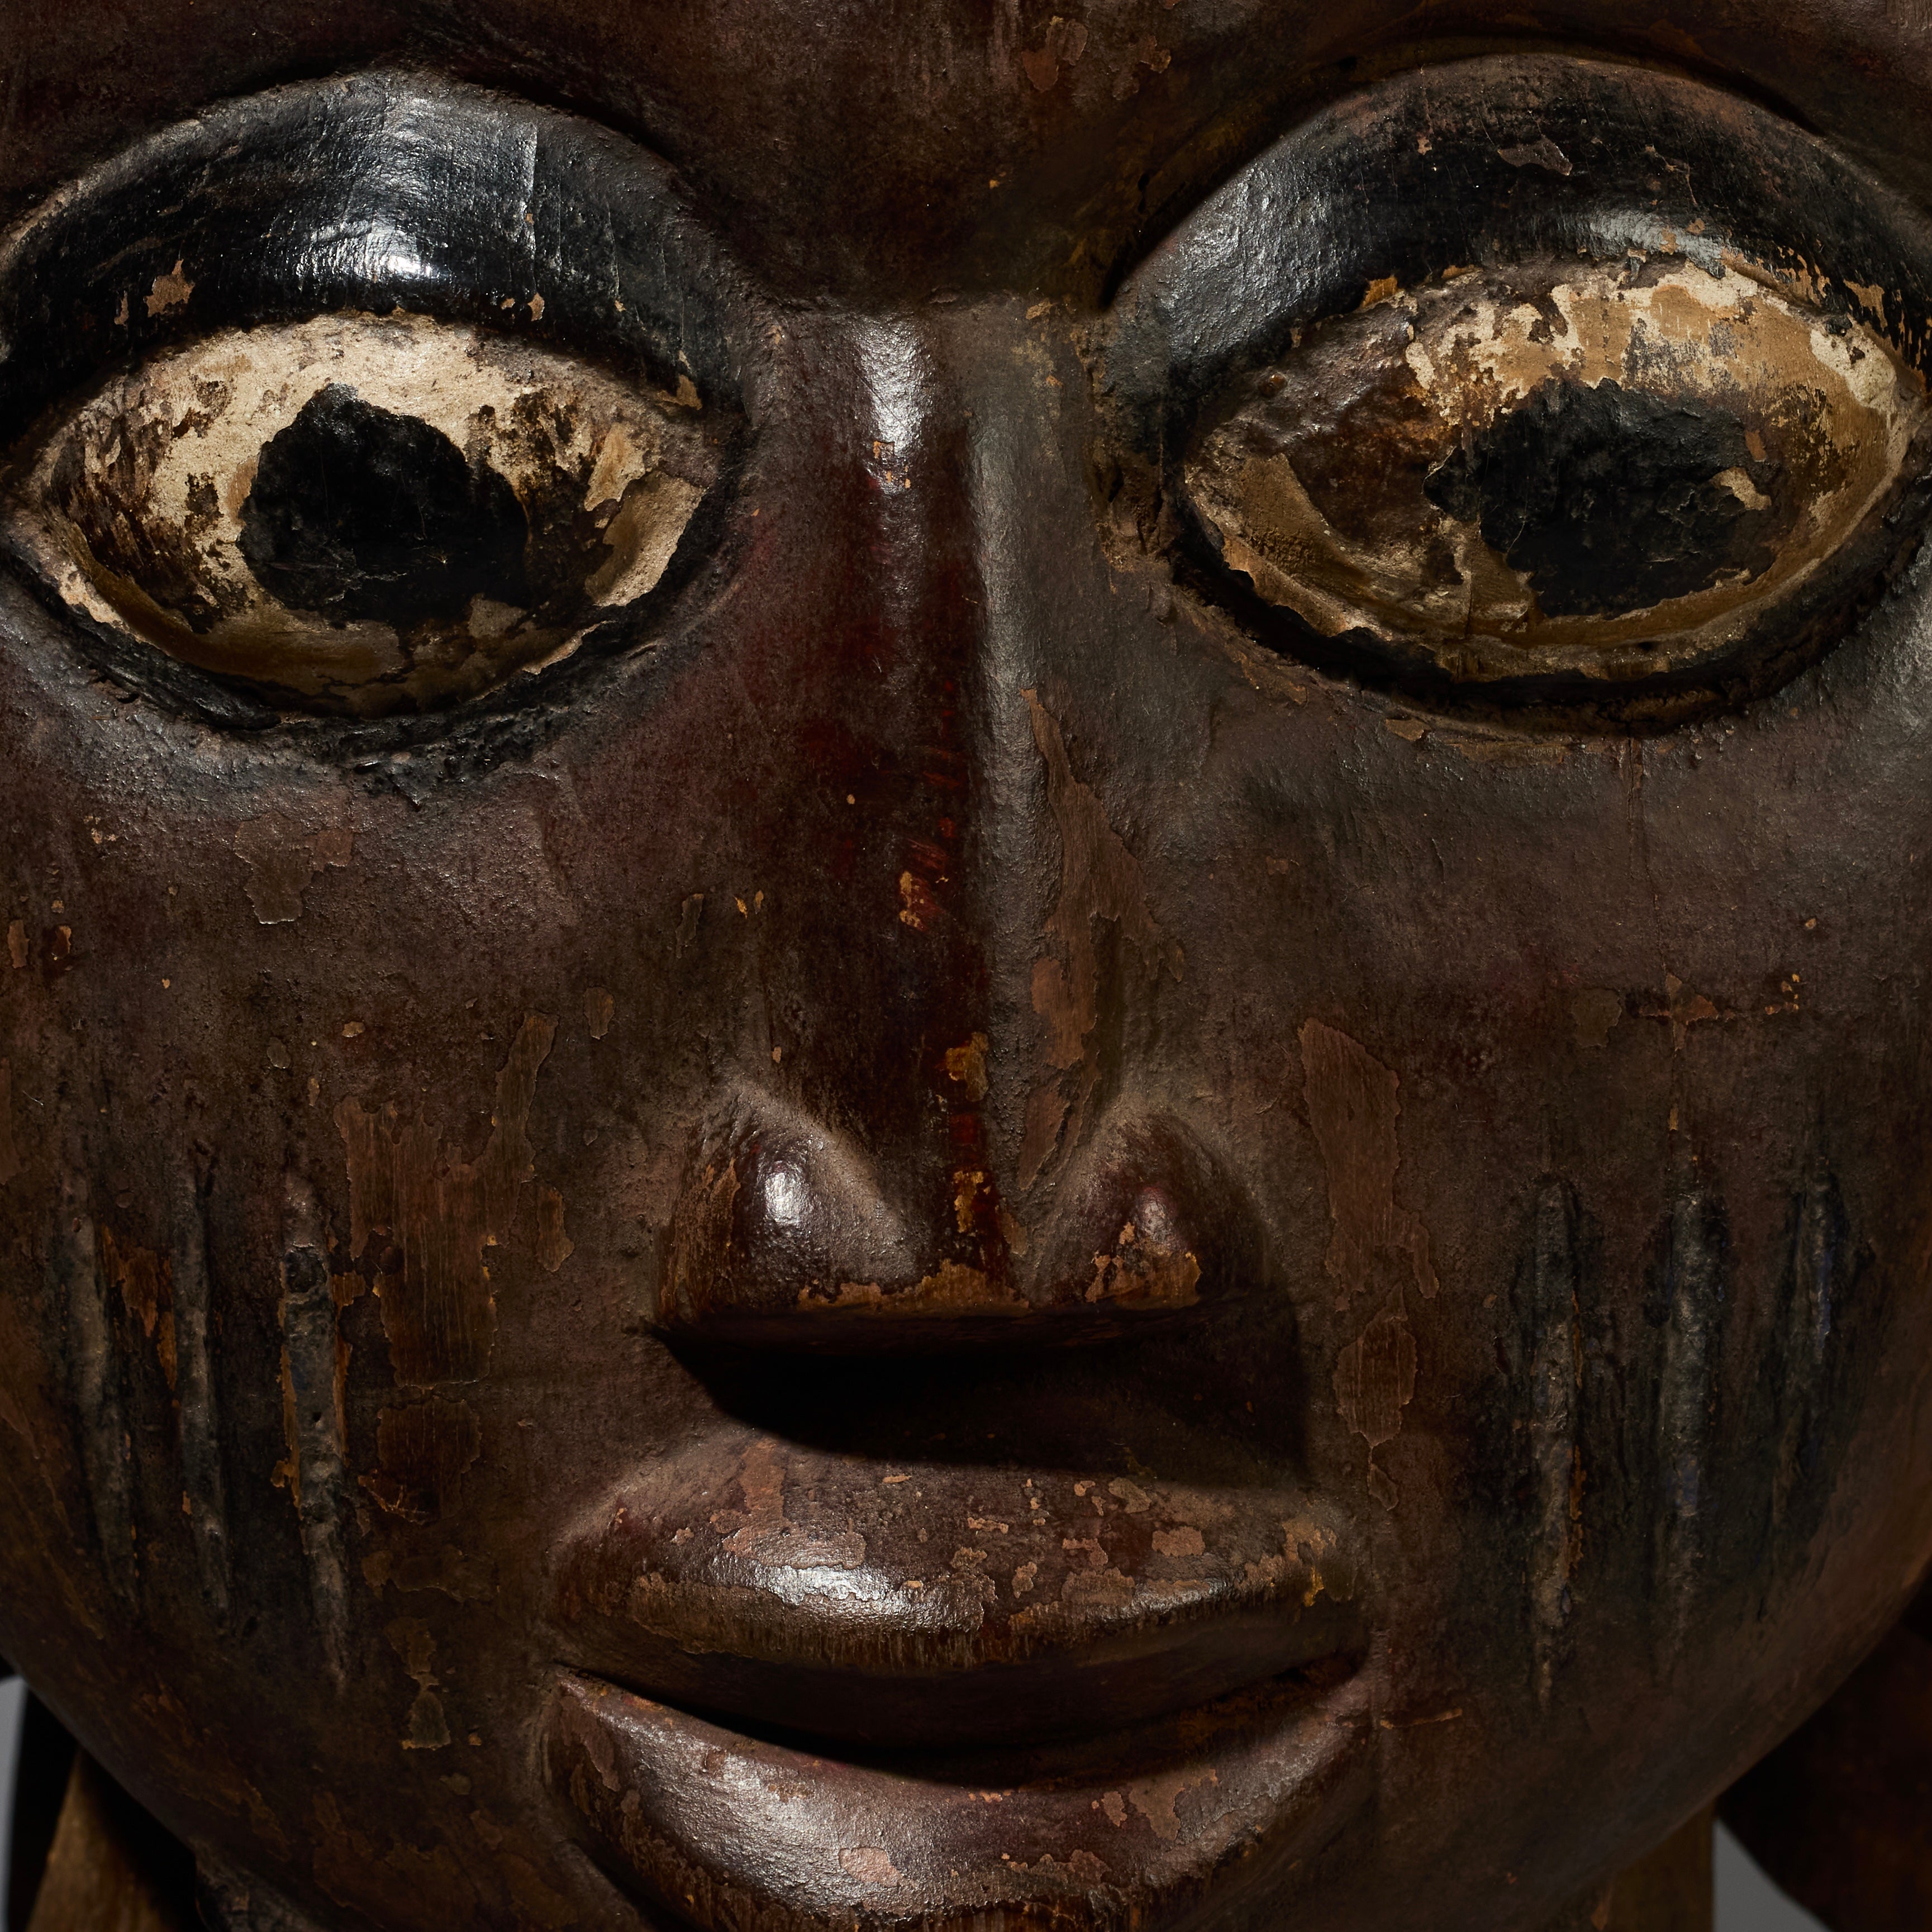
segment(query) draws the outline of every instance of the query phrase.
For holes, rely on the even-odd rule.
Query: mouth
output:
[[[754,1736],[569,1670],[559,1673],[545,1720],[544,1772],[593,1862],[634,1902],[710,1932],[759,1924],[854,1932],[916,1927],[924,1932],[1100,1932],[1186,1925],[1211,1894],[1220,1923],[1240,1924],[1244,1898],[1264,1896],[1270,1923],[1291,1904],[1298,1880],[1364,1804],[1373,1739],[1367,1688],[1357,1660],[1336,1658],[1194,1708],[1080,1742],[992,1754],[898,1753],[843,1758],[806,1738]]]
[[[551,1616],[569,1665],[653,1700],[872,1750],[1025,1745],[1098,1734],[1202,1705],[1362,1646],[1362,1564],[1348,1519],[1315,1498],[1270,1485],[1197,1485],[1111,1473],[881,1463],[817,1451],[746,1430],[700,1441],[607,1503],[565,1544],[556,1574]]]
[[[589,1855],[634,1900],[698,1926],[1058,1928],[1180,1925],[1202,1898],[1265,1884],[1275,1910],[1294,1865],[1331,1838],[1361,1799],[1370,1734],[1361,1667],[1371,1637],[1354,1526],[1320,1499],[1266,1484],[1190,1485],[1102,1469],[881,1462],[734,1427],[660,1463],[609,1499],[562,1546],[551,1606],[561,1661],[545,1720],[544,1774]]]

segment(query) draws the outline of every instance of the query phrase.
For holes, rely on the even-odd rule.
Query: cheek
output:
[[[1469,1618],[1466,1662],[1510,1694],[1614,1699],[1628,1673],[1708,1672],[1713,1701],[1758,1666],[1729,1633],[1768,1620],[1771,1648],[1811,1657],[1885,1612],[1911,1567],[1878,1557],[1888,1535],[1918,1549],[1917,1508],[1882,1471],[1910,1437],[1916,1384],[1892,1370],[1918,1346],[1925,1190],[1910,1124],[1918,1107],[1918,1025],[1888,998],[1924,938],[1910,912],[1877,923],[1860,913],[1874,879],[1910,878],[1918,820],[1915,790],[1870,821],[1852,863],[1818,790],[1851,740],[1808,691],[1803,724],[1742,748],[1720,728],[1671,740],[1564,747],[1550,758],[1432,724],[1359,736],[1354,790],[1263,720],[1218,736],[1217,796],[1268,796],[1269,811],[1237,837],[1223,821],[1178,832],[1163,916],[1190,934],[1200,1105],[1253,1162],[1275,1253],[1294,1258],[1312,1441],[1352,1491],[1388,1503],[1418,1618]],[[1842,1544],[1832,1562],[1842,1595],[1816,1601],[1803,1582]]]

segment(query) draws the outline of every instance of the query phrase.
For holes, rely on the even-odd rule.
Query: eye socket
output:
[[[1095,474],[1107,497],[1103,528],[1125,566],[1150,554],[1269,648],[1427,705],[1564,724],[1657,726],[1771,691],[1852,633],[1916,550],[1932,517],[1932,238],[1922,215],[1824,142],[1760,108],[1677,76],[1564,56],[1511,56],[1414,70],[1338,102],[1280,140],[1196,209],[1126,280],[1109,314],[1096,381],[1107,437]]]
[[[1364,632],[1462,681],[1552,676],[1624,681],[1693,670],[1730,658],[1768,608],[1819,573],[1892,493],[1928,430],[1925,385],[1892,345],[1868,327],[1828,319],[1739,272],[1718,279],[1685,260],[1474,269],[1310,328],[1287,356],[1236,379],[1204,416],[1182,460],[1184,489],[1228,568],[1325,638]]]
[[[428,740],[488,762],[524,695],[572,689],[592,660],[658,638],[697,561],[715,538],[750,439],[746,356],[763,317],[760,300],[658,158],[581,118],[420,74],[380,70],[238,98],[140,141],[55,194],[0,242],[0,554],[64,616],[68,641],[116,681],[216,724],[254,730],[304,715],[347,721],[311,740],[350,756]],[[520,677],[575,656],[580,666],[538,682]]]
[[[578,358],[420,315],[350,314],[232,331],[154,356],[105,385],[52,424],[14,489],[6,518],[17,548],[69,606],[285,707],[359,718],[441,709],[568,656],[590,630],[652,590],[719,471],[718,452],[688,378],[675,395],[615,380]]]

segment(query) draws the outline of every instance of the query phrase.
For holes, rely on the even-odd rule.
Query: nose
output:
[[[658,1327],[688,1341],[841,1352],[1099,1341],[1209,1313],[1256,1291],[1266,1276],[1268,1256],[1257,1216],[1226,1168],[1172,1118],[1118,1112],[1057,1189],[1038,1239],[974,1243],[962,1190],[952,1227],[921,1226],[889,1199],[879,1168],[851,1140],[754,1094],[740,1098],[724,1128],[712,1139],[674,1218],[659,1267]]]
[[[1018,304],[939,311],[940,320],[862,322],[817,350],[819,448],[838,458],[819,492],[848,506],[839,538],[851,561],[811,670],[838,720],[802,748],[850,778],[815,787],[794,838],[830,836],[836,862],[814,866],[784,908],[794,941],[767,952],[801,1021],[775,1070],[750,1058],[693,1142],[681,1199],[659,1241],[656,1299],[659,1326],[694,1339],[834,1349],[1096,1336],[1208,1308],[1253,1286],[1266,1262],[1256,1214],[1228,1169],[1150,1078],[1160,1003],[1181,994],[1182,951],[1151,912],[1140,863],[1059,719],[1072,664],[1094,662],[1093,629],[1118,620],[1094,526],[1085,488],[1085,379],[1069,346],[1035,328]],[[796,566],[824,580],[823,546]]]

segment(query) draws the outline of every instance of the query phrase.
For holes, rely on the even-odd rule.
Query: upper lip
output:
[[[864,1746],[941,1747],[1093,1734],[1201,1703],[1360,1646],[1366,1628],[1352,1531],[1336,1512],[1292,1490],[1204,1488],[1105,1473],[882,1464],[820,1453],[736,1427],[724,1441],[710,1436],[612,1497],[562,1547],[552,1608],[567,1663],[657,1700]]]

